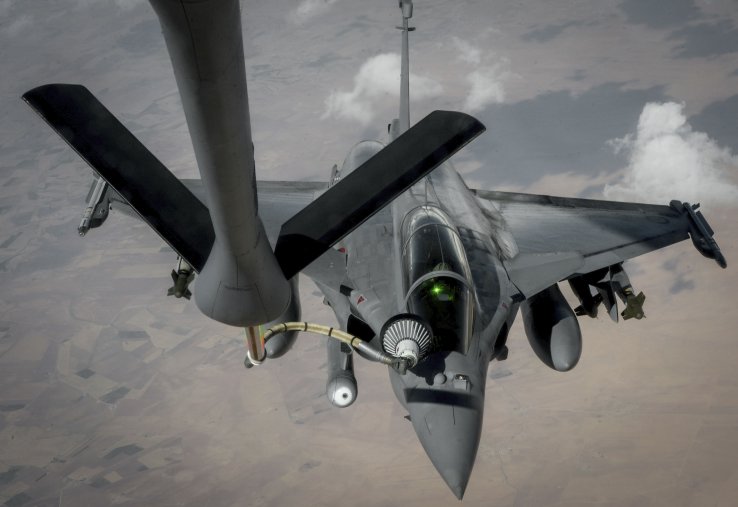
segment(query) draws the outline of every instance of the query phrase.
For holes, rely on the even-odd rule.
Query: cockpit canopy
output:
[[[431,352],[446,351],[455,351],[466,353],[471,336],[474,304],[472,295],[470,270],[459,235],[449,218],[441,209],[434,206],[425,205],[415,209],[406,216],[403,225],[403,262],[405,299],[408,311],[425,319],[431,326],[433,333]]]

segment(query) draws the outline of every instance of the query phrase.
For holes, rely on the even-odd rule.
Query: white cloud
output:
[[[338,0],[302,0],[298,6],[290,15],[291,19],[298,24],[302,23],[319,14],[327,10],[331,5],[335,4]]]
[[[505,98],[505,93],[503,81],[511,75],[505,69],[508,61],[500,60],[491,64],[482,65],[483,57],[481,49],[465,40],[454,36],[452,42],[458,51],[457,59],[474,66],[474,70],[468,73],[465,78],[469,85],[469,90],[462,107],[466,112],[477,112],[492,104],[503,102]],[[490,60],[489,56],[486,60]]]
[[[459,52],[458,58],[465,62],[477,65],[481,63],[481,50],[477,47],[464,40],[454,36],[452,40]]]
[[[400,55],[395,53],[386,53],[369,58],[361,67],[354,79],[354,88],[350,91],[333,91],[325,102],[326,108],[323,118],[332,117],[357,121],[363,124],[369,123],[374,117],[374,112],[377,102],[383,99],[399,97],[400,87]],[[410,73],[410,93],[411,99],[420,100],[440,95],[442,91],[441,85],[433,79]]]
[[[679,199],[691,202],[705,201],[708,205],[738,204],[738,188],[730,178],[738,173],[738,158],[727,149],[721,147],[704,133],[693,131],[683,112],[683,104],[671,103],[648,103],[644,107],[638,122],[637,131],[609,142],[615,151],[627,153],[630,159],[621,183],[605,186],[604,193],[607,198],[622,200],[639,200],[662,203],[666,203],[673,199]]]
[[[463,105],[464,110],[470,112],[477,112],[492,104],[503,102],[505,97],[504,87],[502,82],[507,74],[501,70],[499,64],[494,66],[480,67],[470,73],[465,78],[470,85],[470,89]]]

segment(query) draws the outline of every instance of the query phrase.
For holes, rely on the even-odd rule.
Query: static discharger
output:
[[[243,364],[247,368],[260,364],[266,359],[265,346],[269,339],[279,334],[291,331],[299,331],[326,336],[347,344],[354,351],[360,356],[370,361],[392,366],[403,375],[408,367],[408,360],[403,357],[395,357],[382,351],[378,350],[359,338],[336,328],[307,322],[284,322],[268,328],[261,337],[257,327],[246,327],[247,356]]]

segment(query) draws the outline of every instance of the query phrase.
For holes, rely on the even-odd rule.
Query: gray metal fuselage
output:
[[[473,314],[466,351],[446,350],[433,352],[403,376],[390,367],[390,380],[398,400],[406,408],[419,439],[435,467],[458,497],[462,496],[473,466],[480,438],[483,417],[485,380],[488,364],[504,344],[507,330],[515,317],[518,306],[511,297],[514,293],[494,242],[489,222],[474,196],[451,165],[446,163],[415,185],[382,211],[345,238],[342,243],[347,253],[347,284],[352,290],[348,296],[324,290],[342,328],[346,329],[349,316],[353,315],[370,325],[378,337],[383,324],[392,316],[408,312],[406,273],[407,268],[403,263],[403,251],[407,246],[401,230],[407,216],[419,207],[428,206],[442,209],[457,230],[469,268]],[[380,142],[365,141],[356,145],[349,154],[339,175],[345,176],[382,147]]]

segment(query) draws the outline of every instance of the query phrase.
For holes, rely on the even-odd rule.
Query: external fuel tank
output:
[[[540,360],[553,369],[564,372],[573,369],[576,365],[580,357],[582,348],[581,331],[575,314],[559,289],[558,284],[555,284],[523,302],[521,307],[525,331],[531,346]]]

